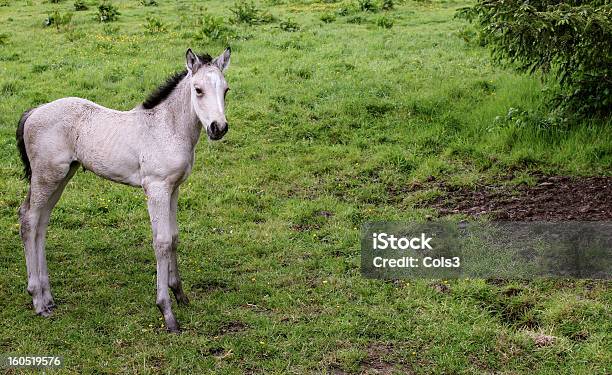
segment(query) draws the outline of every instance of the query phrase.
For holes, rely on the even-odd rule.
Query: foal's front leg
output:
[[[153,230],[153,241],[157,263],[157,296],[156,303],[162,314],[168,331],[178,333],[180,328],[177,321],[171,309],[171,301],[168,288],[169,284],[169,274],[171,258],[173,237],[171,219],[171,196],[174,188],[166,183],[156,181],[148,183],[144,186],[148,199],[148,209]]]
[[[174,190],[171,197],[170,212],[170,219],[172,231],[172,249],[170,258],[169,277],[169,286],[174,294],[178,304],[188,305],[189,300],[183,290],[180,276],[178,268],[177,256],[178,236],[177,211],[179,187],[177,186]]]

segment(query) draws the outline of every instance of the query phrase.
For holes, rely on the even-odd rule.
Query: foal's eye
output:
[[[204,93],[203,92],[202,89],[201,89],[197,87],[195,89],[197,95],[200,96]]]

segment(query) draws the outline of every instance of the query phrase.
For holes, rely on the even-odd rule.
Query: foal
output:
[[[214,59],[207,55],[198,56],[189,49],[186,53],[186,70],[173,76],[141,105],[129,111],[119,111],[106,108],[87,100],[78,98],[63,98],[27,111],[22,115],[17,131],[17,143],[30,185],[26,198],[19,210],[20,234],[24,245],[28,278],[27,289],[33,299],[33,304],[37,314],[48,317],[55,305],[51,293],[45,253],[45,236],[51,212],[79,165],[106,179],[136,187],[142,187],[146,195],[157,262],[157,305],[163,315],[167,329],[172,332],[179,332],[179,325],[172,312],[168,288],[172,289],[178,303],[187,304],[189,300],[183,291],[177,265],[176,251],[178,239],[176,216],[179,186],[190,174],[194,161],[194,153],[203,125],[210,140],[220,140],[229,129],[225,115],[225,96],[228,86],[223,74],[229,65],[231,49],[227,48],[221,55]]]

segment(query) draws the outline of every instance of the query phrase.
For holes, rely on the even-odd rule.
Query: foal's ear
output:
[[[189,71],[193,74],[194,73],[201,67],[202,63],[196,54],[194,54],[192,50],[189,48],[186,53],[186,66]]]
[[[231,48],[228,46],[222,54],[213,60],[213,64],[216,65],[223,73],[229,66],[230,62]]]

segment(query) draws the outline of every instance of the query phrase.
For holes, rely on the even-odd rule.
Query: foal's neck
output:
[[[165,112],[169,114],[168,126],[172,127],[174,132],[180,135],[186,142],[192,152],[199,141],[200,134],[202,129],[202,125],[191,103],[191,93],[189,85],[189,76],[185,76],[179,83],[168,98],[163,102],[160,105],[165,107]]]

